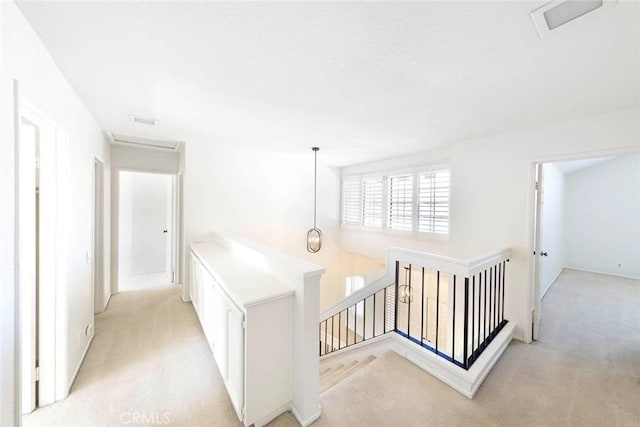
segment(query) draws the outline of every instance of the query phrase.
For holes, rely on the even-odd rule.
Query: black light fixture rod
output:
[[[319,151],[319,147],[311,147],[314,152],[314,229],[317,228],[317,173],[317,152]]]

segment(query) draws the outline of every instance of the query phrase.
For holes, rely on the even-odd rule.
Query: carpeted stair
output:
[[[329,368],[321,368],[320,375],[320,394],[324,393],[343,380],[364,367],[376,359],[376,356],[371,355],[359,361],[355,360]]]

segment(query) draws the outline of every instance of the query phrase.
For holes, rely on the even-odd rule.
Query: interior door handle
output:
[[[165,229],[163,231],[164,234],[168,233],[168,231],[169,230]]]
[[[548,256],[548,253],[546,252],[541,252],[540,255],[542,256],[546,256],[544,257]]]

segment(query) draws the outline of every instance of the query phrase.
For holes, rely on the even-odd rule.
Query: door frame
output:
[[[94,305],[94,315],[104,311],[106,307],[107,301],[104,301],[104,289],[105,253],[104,249],[105,245],[104,226],[105,228],[104,211],[105,187],[104,177],[105,163],[103,159],[98,156],[94,156],[93,163],[93,186],[92,193],[93,201],[92,224],[93,253],[92,260],[92,276],[93,284],[92,288]]]
[[[120,220],[119,216],[120,200],[120,172],[132,172],[158,174],[170,176],[175,183],[175,197],[172,197],[172,211],[177,214],[173,215],[173,236],[182,236],[184,224],[180,214],[182,197],[181,176],[181,172],[171,172],[157,169],[143,168],[136,168],[116,166],[112,166],[111,181],[111,295],[119,294],[119,275],[120,271],[119,252],[119,235],[120,229],[119,224]],[[173,285],[180,285],[179,280],[181,276],[180,265],[178,261],[182,255],[182,248],[177,238],[172,238],[173,253],[166,256],[171,256],[175,273]]]
[[[525,311],[524,316],[525,322],[523,326],[525,343],[530,343],[538,339],[539,326],[541,318],[539,287],[539,273],[540,263],[535,261],[535,257],[539,257],[539,251],[536,251],[536,240],[539,236],[540,227],[536,228],[536,220],[542,220],[541,215],[536,218],[536,191],[535,187],[536,177],[536,166],[548,163],[604,157],[640,153],[640,146],[613,149],[599,150],[585,152],[534,158],[529,161],[528,169],[527,194],[529,205],[527,220],[528,227],[527,244],[527,252],[525,267],[529,273],[527,291],[525,295]],[[533,327],[534,321],[539,325],[536,332]],[[536,255],[532,255],[535,250]]]
[[[61,209],[64,203],[60,202],[61,187],[64,165],[60,164],[64,150],[67,144],[67,133],[27,100],[20,96],[19,82],[15,80],[14,85],[15,169],[15,227],[16,232],[15,241],[16,266],[14,303],[16,312],[15,323],[16,358],[14,366],[16,379],[14,404],[17,419],[21,424],[22,410],[22,328],[23,303],[20,290],[20,236],[18,231],[20,226],[20,146],[21,136],[20,127],[24,120],[37,127],[40,135],[40,154],[41,164],[40,173],[48,175],[46,181],[49,189],[40,192],[40,220],[46,218],[48,222],[47,227],[40,227],[40,260],[38,265],[40,276],[48,278],[46,286],[41,286],[37,297],[39,307],[38,336],[32,336],[33,341],[38,340],[40,376],[38,388],[38,406],[43,406],[64,398],[67,394],[64,380],[67,361],[66,313],[64,309],[65,302],[63,292],[64,280],[61,280],[64,269],[65,255],[62,239],[57,238],[62,232]]]

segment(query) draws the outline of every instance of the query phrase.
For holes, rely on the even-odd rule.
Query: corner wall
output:
[[[640,153],[618,157],[585,169],[566,175],[566,218],[565,227],[566,253],[566,265],[570,268],[634,278],[640,278]]]

